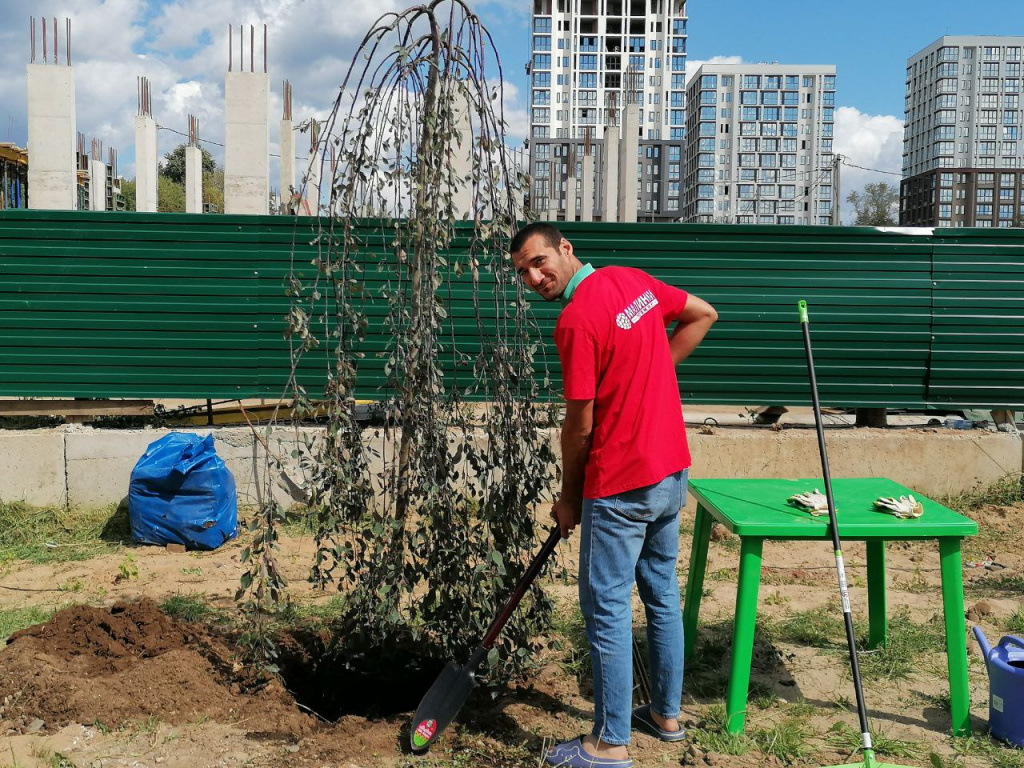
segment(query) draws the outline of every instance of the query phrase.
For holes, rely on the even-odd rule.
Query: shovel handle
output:
[[[488,649],[493,647],[498,635],[516,608],[529,587],[535,579],[548,558],[557,546],[561,538],[561,531],[556,525],[551,530],[547,539],[541,549],[533,559],[524,575],[516,585],[514,591],[501,612],[490,626],[481,644],[481,648]]]

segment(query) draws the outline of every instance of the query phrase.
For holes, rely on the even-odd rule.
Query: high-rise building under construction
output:
[[[531,59],[529,63],[531,112],[529,146],[532,185],[529,194],[531,208],[539,217],[551,220],[675,220],[679,218],[681,166],[685,134],[685,72],[687,33],[686,0],[533,0]]]

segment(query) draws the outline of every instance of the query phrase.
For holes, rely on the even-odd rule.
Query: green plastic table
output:
[[[811,479],[709,479],[689,481],[689,490],[698,503],[684,605],[684,630],[686,658],[692,655],[704,582],[712,522],[717,521],[741,538],[740,558],[733,640],[733,652],[726,706],[728,730],[734,733],[742,732],[745,721],[764,540],[821,540],[822,563],[832,561],[828,515],[816,517],[786,504],[790,495],[823,487],[821,478]],[[914,492],[926,510],[921,518],[901,519],[874,510],[873,501],[881,496],[901,496],[913,491],[886,478],[833,479],[838,524],[843,541],[860,540],[867,543],[869,642],[875,648],[886,644],[885,541],[937,539],[939,546],[953,735],[970,733],[967,658],[962,575],[961,540],[978,533],[976,523]]]

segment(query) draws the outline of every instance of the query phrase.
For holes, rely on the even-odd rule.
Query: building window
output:
[[[533,28],[534,32],[545,33],[551,33],[551,18],[546,18],[536,17],[534,20],[534,26]]]

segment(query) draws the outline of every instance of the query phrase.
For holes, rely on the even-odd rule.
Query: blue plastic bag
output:
[[[235,481],[230,471],[216,453],[212,433],[203,439],[194,434],[173,432],[150,444],[132,471],[129,494],[129,514],[133,538],[136,542],[163,545],[170,543],[183,544],[189,549],[212,550],[237,536],[237,505]]]

